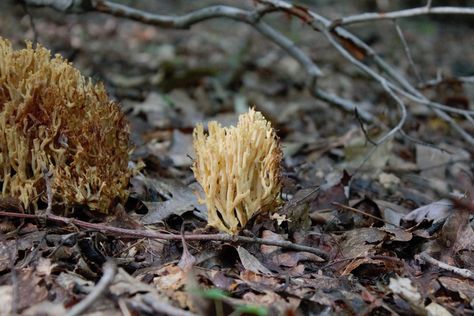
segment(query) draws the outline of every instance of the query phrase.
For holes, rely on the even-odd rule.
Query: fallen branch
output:
[[[181,234],[159,233],[148,230],[139,230],[127,229],[105,225],[100,223],[91,223],[73,218],[68,218],[51,214],[40,215],[34,214],[15,213],[15,212],[0,211],[0,217],[26,218],[39,220],[44,219],[65,224],[71,224],[80,227],[90,229],[123,237],[145,238],[167,240],[174,240],[181,241],[183,236]],[[222,233],[218,234],[184,234],[184,238],[188,241],[220,241],[240,243],[253,243],[276,246],[288,249],[307,252],[315,254],[325,259],[329,259],[329,254],[322,250],[312,247],[293,243],[289,241],[275,240],[271,240],[262,238],[241,236],[234,236],[229,234]]]
[[[423,252],[419,255],[421,259],[442,269],[445,270],[452,272],[461,276],[467,278],[474,280],[474,272],[470,270],[456,267],[452,266],[440,261],[435,259],[429,255],[425,252]]]
[[[83,314],[98,298],[100,298],[109,287],[113,280],[115,276],[117,269],[116,265],[113,262],[109,261],[104,264],[103,269],[103,275],[97,284],[87,296],[81,301],[68,310],[65,316],[75,316]]]

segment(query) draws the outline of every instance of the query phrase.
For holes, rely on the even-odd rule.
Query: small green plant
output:
[[[206,289],[195,288],[190,291],[194,294],[214,301],[215,309],[216,312],[215,315],[220,316],[224,316],[224,308],[223,304],[228,303],[232,305],[232,300],[226,292],[222,290],[216,288]],[[236,305],[234,311],[228,316],[239,316],[244,314],[247,315],[264,316],[268,316],[268,309],[263,306],[254,305],[250,304],[242,304],[240,305]]]

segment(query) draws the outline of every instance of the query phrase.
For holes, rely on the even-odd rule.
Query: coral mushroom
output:
[[[216,122],[210,122],[208,126],[208,134],[205,135],[203,125],[198,125],[194,131],[194,148],[197,155],[192,169],[205,194],[205,200],[208,210],[208,224],[220,230],[235,234],[244,227],[250,218],[258,212],[268,211],[275,207],[280,201],[279,196],[281,187],[280,176],[280,167],[282,154],[277,135],[269,122],[265,119],[261,113],[250,109],[248,113],[241,115],[236,127],[222,127]]]
[[[132,171],[128,169],[129,147],[129,130],[128,125],[118,105],[108,99],[103,85],[93,83],[59,55],[52,57],[48,50],[38,45],[34,50],[30,42],[25,49],[15,51],[8,40],[0,38],[0,181],[2,197],[16,197],[25,208],[37,210],[39,199],[46,200],[46,187],[45,170],[52,176],[49,182],[55,205],[61,205],[66,208],[76,205],[86,205],[93,209],[107,213],[115,200],[125,200],[128,194],[126,188]]]

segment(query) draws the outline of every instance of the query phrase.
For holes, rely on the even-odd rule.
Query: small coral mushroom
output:
[[[131,172],[128,168],[129,146],[129,133],[126,121],[118,106],[109,100],[103,86],[83,77],[78,70],[58,55],[53,58],[48,50],[39,46],[34,50],[30,42],[25,49],[15,51],[7,40],[0,38],[0,176],[1,196],[6,197],[15,197],[27,208],[38,209],[38,199],[46,200],[46,187],[45,170],[50,176],[50,187],[55,204],[62,204],[65,208],[76,205],[86,205],[93,209],[106,213],[114,200],[124,200],[127,196],[126,190]]]
[[[198,125],[194,131],[194,147],[196,154],[193,170],[196,178],[203,188],[205,195],[205,200],[208,210],[208,224],[220,230],[234,234],[244,227],[249,219],[259,211],[269,211],[278,204],[281,186],[280,177],[280,166],[282,155],[278,139],[274,130],[261,113],[251,109],[248,113],[241,115],[236,127],[222,127],[216,122],[210,122],[208,126],[208,132],[206,136],[202,125]]]

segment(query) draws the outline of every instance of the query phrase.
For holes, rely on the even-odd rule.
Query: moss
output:
[[[279,202],[279,196],[281,188],[280,169],[282,154],[278,139],[275,132],[270,123],[266,121],[262,114],[251,109],[248,113],[241,115],[236,127],[222,127],[216,122],[209,122],[207,136],[202,125],[198,125],[194,132],[194,147],[196,154],[193,170],[196,178],[203,188],[205,195],[205,200],[208,210],[208,224],[220,230],[234,234],[238,233],[257,212],[268,211],[275,207]]]
[[[107,213],[115,200],[126,200],[128,193],[126,189],[132,171],[128,169],[129,147],[129,127],[118,105],[109,100],[102,84],[94,84],[59,55],[52,57],[50,51],[40,46],[33,48],[29,42],[26,48],[15,51],[8,40],[0,38],[0,167],[1,193],[3,197],[16,197],[26,209],[31,208],[37,211],[39,199],[46,200],[46,193],[44,171],[48,170],[52,174],[51,185],[55,205],[62,205],[67,208],[76,205],[87,205],[92,209]]]

